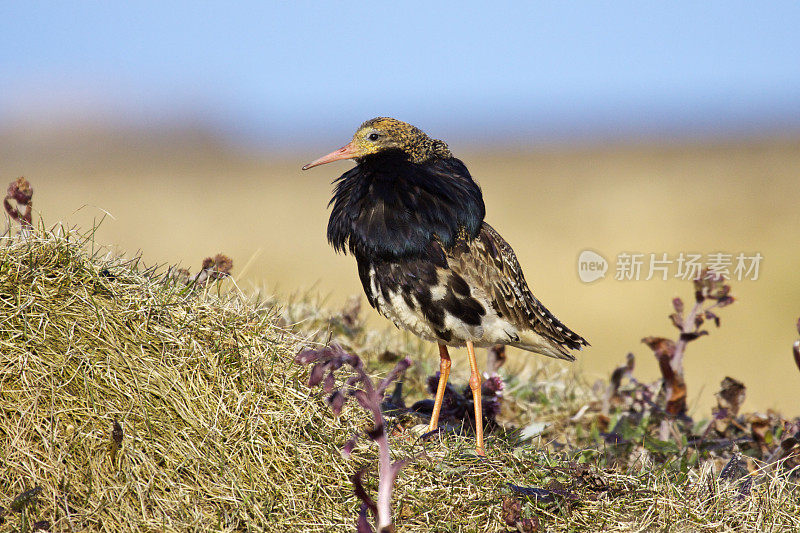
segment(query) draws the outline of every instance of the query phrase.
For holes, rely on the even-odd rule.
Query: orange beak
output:
[[[359,157],[360,153],[358,149],[354,144],[352,141],[341,148],[314,161],[303,166],[301,170],[306,170],[317,166],[335,161],[355,158]]]

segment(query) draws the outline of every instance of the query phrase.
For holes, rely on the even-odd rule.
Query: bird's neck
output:
[[[485,212],[481,191],[462,162],[454,158],[436,158],[420,163],[415,163],[402,153],[393,152],[362,159],[357,166],[339,178],[331,203],[333,207],[328,227],[328,241],[339,251],[349,251],[359,256],[388,259],[424,255],[429,252],[431,241],[438,241],[445,247],[452,246],[459,236],[473,238],[479,231]]]

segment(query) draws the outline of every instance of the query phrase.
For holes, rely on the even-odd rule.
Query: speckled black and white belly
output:
[[[515,327],[498,315],[489,297],[478,288],[472,287],[460,276],[449,269],[440,267],[429,261],[421,259],[410,260],[373,262],[358,261],[360,278],[370,304],[380,313],[400,328],[406,329],[425,339],[454,346],[463,346],[468,340],[479,346],[520,341]]]

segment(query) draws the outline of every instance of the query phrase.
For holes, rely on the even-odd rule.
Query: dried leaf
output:
[[[695,328],[699,327],[704,323],[705,319],[703,315],[704,314],[699,314],[695,316],[694,322]]]
[[[584,464],[571,463],[571,473],[578,478],[578,480],[590,490],[597,492],[605,492],[612,489],[612,485],[608,478],[600,472],[592,471],[590,467]]]
[[[7,192],[8,197],[14,200],[21,205],[26,206],[31,202],[33,194],[33,190],[28,180],[23,177],[21,177],[10,183]]]
[[[509,526],[514,526],[522,518],[522,503],[517,498],[509,497],[503,497],[501,505],[501,519]]]
[[[503,391],[505,388],[505,384],[502,378],[498,375],[492,375],[492,376],[485,378],[481,385],[481,391],[484,397],[488,397],[501,396]]]
[[[378,360],[385,363],[391,363],[400,360],[401,356],[395,352],[390,351],[386,350],[379,355],[378,356]]]
[[[357,295],[353,295],[349,297],[340,313],[342,324],[348,328],[353,329],[357,327],[359,323],[359,317],[361,310],[361,297]]]
[[[314,365],[309,375],[307,386],[310,388],[314,387],[321,383],[325,375],[327,368],[327,363],[321,362]]]
[[[767,437],[771,435],[770,428],[771,430],[771,425],[769,417],[758,414],[753,414],[749,416],[748,421],[750,425],[751,433],[754,441],[761,446],[762,450],[766,450],[768,446]]]
[[[635,357],[633,353],[628,353],[626,357],[626,363],[623,365],[616,368],[611,375],[610,382],[611,387],[610,394],[611,397],[617,397],[619,388],[620,388],[623,377],[630,377],[635,367]]]
[[[346,403],[347,397],[339,391],[335,391],[328,397],[327,401],[331,408],[331,409],[335,416],[339,416],[345,403]]]
[[[742,382],[730,377],[725,377],[721,384],[721,388],[717,395],[719,406],[728,410],[731,416],[735,416],[739,413],[740,408],[746,397],[746,387]]]
[[[353,436],[352,438],[347,441],[341,450],[341,454],[344,459],[349,459],[354,449],[357,442],[357,436]]]
[[[712,409],[713,419],[713,427],[721,434],[725,434],[729,426],[731,421],[738,413],[746,395],[746,388],[744,384],[730,377],[726,377],[721,383],[721,390],[716,394],[718,406]]]
[[[718,299],[717,307],[725,307],[735,302],[735,298],[731,296],[727,296],[722,298]]]
[[[717,328],[718,327],[720,326],[720,319],[716,314],[709,310],[706,310],[704,314],[706,319],[711,320],[713,320]]]
[[[700,330],[698,331],[681,333],[680,340],[688,342],[695,340],[701,336],[708,335],[708,331],[704,330]]]
[[[13,500],[10,506],[11,511],[18,513],[22,511],[30,504],[34,502],[43,489],[37,486],[21,493]]]
[[[332,393],[335,387],[335,376],[333,371],[330,371],[326,376],[323,381],[322,387],[324,392],[329,394]]]
[[[799,444],[800,444],[800,440],[792,436],[781,439],[780,445],[781,447],[786,453],[790,451]]]
[[[534,518],[524,518],[516,524],[517,529],[522,533],[534,533],[540,530],[540,526],[537,518],[533,517]]]
[[[654,353],[658,358],[665,357],[670,358],[673,356],[675,349],[675,342],[669,339],[658,337],[644,337],[641,342],[645,343]]]
[[[793,353],[796,365],[798,366],[798,369],[800,369],[800,339],[793,344]]]
[[[505,345],[499,344],[495,344],[487,350],[487,363],[486,370],[489,375],[494,375],[506,362],[507,358]]]
[[[695,292],[695,299],[696,303],[702,303],[705,299],[705,297],[702,292],[703,291],[697,290]]]
[[[703,299],[707,298],[718,300],[727,296],[731,287],[725,284],[725,278],[719,273],[705,269],[700,274],[694,282],[696,293],[699,293]],[[697,299],[699,303],[702,299]]]
[[[190,280],[198,285],[204,286],[213,281],[229,276],[233,266],[233,262],[228,256],[221,254],[217,254],[213,258],[209,257],[205,258],[202,263],[200,272]]]
[[[124,435],[123,428],[120,422],[115,419],[113,425],[112,434],[111,432],[112,439],[115,444],[118,448],[121,447]]]
[[[32,200],[33,190],[29,182],[23,177],[21,177],[10,183],[3,203],[6,211],[10,218],[14,220],[24,227],[32,225]],[[8,200],[14,200],[17,205],[13,207]]]
[[[687,389],[682,377],[677,376],[669,383],[670,395],[667,401],[665,412],[672,416],[677,416],[686,412],[686,405]]]
[[[354,396],[362,408],[370,412],[373,408],[373,403],[368,397],[366,391],[359,389],[357,389],[352,392],[352,396]]]
[[[322,348],[324,349],[316,350],[308,349],[302,350],[295,356],[294,361],[297,364],[309,364],[317,361],[325,357],[328,357],[330,353],[330,348]]]
[[[686,388],[683,376],[679,375],[672,367],[671,360],[675,353],[675,344],[673,340],[657,337],[647,337],[641,340],[650,347],[654,352],[659,362],[659,368],[661,372],[663,380],[669,393],[666,404],[666,410],[668,414],[674,416],[685,412],[686,406]],[[685,335],[681,333],[681,338]]]

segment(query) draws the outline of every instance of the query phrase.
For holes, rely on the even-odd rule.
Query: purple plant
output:
[[[199,273],[194,277],[193,281],[198,285],[204,286],[223,277],[229,276],[233,266],[233,262],[229,257],[222,254],[216,254],[213,258],[209,257],[204,259]]]
[[[218,254],[213,257],[208,257],[203,260],[200,271],[196,275],[192,276],[187,268],[171,267],[167,272],[166,277],[187,285],[191,284],[198,287],[204,287],[222,278],[229,277],[233,266],[233,261],[227,256],[223,254]]]
[[[380,533],[387,533],[393,531],[391,508],[391,496],[394,483],[399,472],[410,460],[391,461],[389,444],[381,409],[381,404],[387,389],[413,362],[407,357],[400,361],[385,378],[375,385],[364,369],[363,361],[357,356],[346,352],[337,344],[317,350],[305,349],[295,357],[295,363],[307,365],[312,364],[308,382],[310,388],[321,386],[324,392],[329,394],[327,401],[336,417],[340,414],[345,403],[351,398],[355,398],[360,406],[372,415],[374,426],[366,434],[378,446],[378,466],[379,478],[377,503],[368,495],[362,483],[362,478],[366,469],[361,469],[351,476],[355,493],[362,502],[356,529],[360,533],[372,533],[373,530],[367,519],[367,509],[371,511],[375,517],[376,530]],[[334,372],[344,365],[349,365],[354,372],[341,386],[337,386]],[[357,434],[345,444],[342,450],[343,457],[349,457],[356,443]]]
[[[679,298],[673,298],[674,311],[669,318],[680,333],[677,341],[659,337],[647,337],[641,340],[652,349],[659,363],[666,400],[665,411],[669,417],[685,416],[687,406],[686,402],[687,392],[682,361],[688,344],[709,332],[700,328],[706,320],[713,321],[718,328],[721,319],[711,310],[729,305],[735,301],[730,294],[730,287],[723,276],[715,272],[705,270],[694,280],[695,296],[695,303],[688,314],[684,315],[684,302]]]
[[[7,195],[4,199],[3,204],[7,214],[24,228],[30,228],[32,224],[32,202],[33,190],[30,184],[24,177],[21,177],[10,183],[7,191]],[[12,205],[8,200],[14,200],[16,206]]]
[[[468,384],[459,390],[448,381],[445,388],[439,422],[448,422],[456,425],[467,424],[474,425],[473,394]],[[481,385],[482,399],[482,410],[484,426],[488,429],[498,424],[496,418],[500,413],[503,394],[505,383],[499,375],[494,374],[485,378]],[[433,400],[426,399],[416,402],[410,410],[420,414],[430,414],[433,409]],[[427,390],[432,395],[436,395],[440,374],[438,372],[427,378]]]

